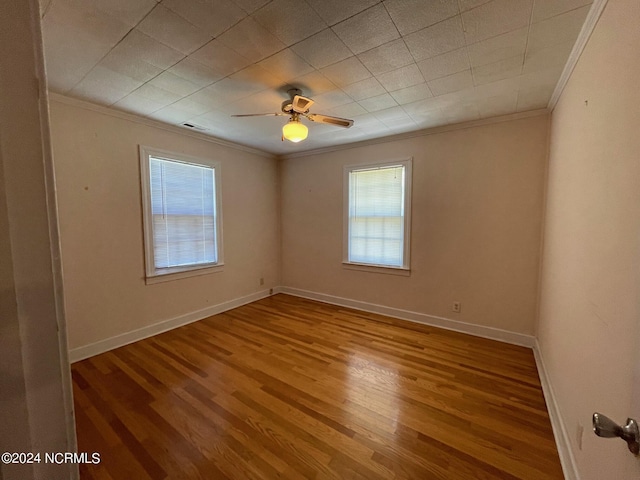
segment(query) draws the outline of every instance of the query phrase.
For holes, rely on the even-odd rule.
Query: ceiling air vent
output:
[[[192,123],[191,123],[186,122],[181,125],[191,129],[200,131],[204,131],[209,130],[205,127]]]

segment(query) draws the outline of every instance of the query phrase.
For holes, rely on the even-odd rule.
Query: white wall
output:
[[[243,151],[108,114],[106,109],[93,110],[54,100],[51,104],[53,148],[60,207],[60,224],[70,348],[75,350],[142,328],[264,291],[279,284],[279,244],[277,162],[272,158]],[[222,272],[150,285],[145,284],[138,144],[221,160],[224,254],[225,266]],[[264,286],[258,283],[264,277]]]
[[[539,343],[581,477],[586,480],[639,478],[640,461],[629,453],[623,441],[599,439],[590,430],[591,414],[597,411],[623,423],[632,413],[631,397],[634,361],[640,359],[635,352],[640,345],[640,116],[640,3],[636,0],[610,0],[552,115],[548,193],[544,246],[539,327]],[[578,441],[580,425],[585,429],[581,449]]]
[[[281,167],[283,286],[406,310],[524,334],[534,334],[544,182],[547,146],[547,115],[522,119],[284,160]],[[411,272],[410,277],[350,270],[343,267],[343,166],[397,159],[413,157]],[[451,311],[452,301],[462,301],[462,311],[458,314]]]

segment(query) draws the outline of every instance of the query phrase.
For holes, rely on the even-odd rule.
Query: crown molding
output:
[[[585,21],[567,61],[548,104],[547,109],[553,111],[562,94],[581,55],[585,48],[608,1],[609,0],[594,0]]]
[[[49,100],[106,115],[132,122],[160,129],[222,146],[268,158],[275,158],[274,154],[258,149],[233,142],[209,135],[188,130],[158,121],[95,104],[87,101],[73,98],[53,92],[48,92]]]
[[[278,156],[279,159],[291,159],[362,147],[384,143],[443,133],[453,131],[506,122],[548,114],[550,112],[545,108],[542,109],[532,110],[483,119],[454,124],[447,125],[382,137],[375,138],[353,143],[344,144],[325,147]]]

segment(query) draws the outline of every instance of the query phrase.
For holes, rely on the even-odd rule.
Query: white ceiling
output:
[[[204,133],[274,153],[288,153],[546,107],[590,8],[590,0],[142,0],[40,0],[49,90],[175,125],[190,122],[206,128]],[[287,117],[231,118],[231,114],[278,112],[292,85],[316,101],[311,111],[356,120],[350,129],[308,122],[310,138],[299,144],[281,141],[281,128]]]

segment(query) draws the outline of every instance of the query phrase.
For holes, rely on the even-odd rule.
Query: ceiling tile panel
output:
[[[248,17],[243,20],[220,36],[218,40],[252,62],[257,62],[285,48],[285,45],[266,29],[259,24],[252,18]]]
[[[562,66],[565,64],[574,46],[574,42],[567,42],[567,43],[556,45],[531,52],[526,54],[523,73],[531,73],[536,71],[545,70],[553,67]]]
[[[344,104],[322,112],[321,113],[339,117],[342,118],[352,119],[354,117],[367,113],[365,109],[357,102],[351,102],[353,103]]]
[[[217,110],[211,110],[201,115],[195,116],[190,119],[196,124],[215,129],[222,128],[227,124],[233,122],[236,124],[242,124],[242,119],[238,118],[230,118],[228,113]]]
[[[255,85],[255,88],[260,90],[269,89],[277,89],[283,84],[279,79],[262,67],[258,65],[252,65],[230,76],[229,79],[233,81],[238,85],[243,86],[251,86]]]
[[[205,89],[210,94],[219,99],[219,105],[225,105],[241,98],[244,98],[267,89],[275,89],[281,82],[259,66],[253,65],[233,75],[213,84]]]
[[[100,63],[99,65],[110,69],[121,74],[131,77],[143,83],[148,81],[161,73],[163,69],[150,64],[143,60],[135,61],[131,61],[131,55],[123,49],[117,48],[109,53]]]
[[[230,0],[215,0],[215,2],[206,1],[182,0],[164,0],[162,4],[201,29],[213,37],[216,37],[221,34],[246,17],[246,12]]]
[[[381,95],[363,100],[358,103],[363,107],[369,112],[374,112],[392,107],[397,106],[397,102],[387,93]]]
[[[218,72],[223,76],[227,76],[246,67],[252,62],[225,45],[218,40],[213,40],[189,56],[190,58],[213,69]]]
[[[355,121],[354,126],[347,130],[342,131],[346,134],[357,129],[366,138],[374,138],[379,134],[388,135],[388,127],[378,119],[374,117],[372,113],[368,113],[363,115],[358,116]],[[330,135],[335,132],[327,132]]]
[[[113,105],[115,108],[132,113],[136,113],[140,115],[147,115],[160,109],[167,104],[162,102],[157,102],[146,97],[133,93],[121,99]]]
[[[165,123],[176,125],[179,125],[190,119],[191,116],[187,113],[181,110],[176,108],[172,105],[169,105],[154,111],[147,115],[150,119],[159,121]]]
[[[517,93],[520,87],[520,83],[521,77],[511,77],[513,78],[506,79],[475,87],[473,91],[474,93],[474,98],[478,99],[482,98],[497,97],[504,94],[508,94]]]
[[[370,76],[370,78],[357,82],[342,88],[344,91],[356,101],[386,93],[385,89],[376,78]]]
[[[132,27],[136,25],[141,20],[157,5],[156,0],[74,0],[75,4],[88,11],[97,11],[104,15],[108,15]]]
[[[433,95],[427,84],[423,82],[423,83],[391,92],[390,94],[399,105],[403,105],[421,100],[432,97]]]
[[[79,83],[71,92],[71,95],[76,98],[82,99],[90,102],[109,106],[131,93],[131,90],[116,87],[106,84],[96,89],[92,82],[88,82],[85,84]]]
[[[93,91],[98,92],[107,89],[112,89],[115,95],[120,94],[115,92],[122,92],[124,96],[135,90],[144,83],[100,65],[95,67],[92,71],[87,74],[79,84],[75,86],[72,92],[89,92]],[[123,97],[115,99],[118,100]]]
[[[374,5],[380,2],[380,0],[351,0],[347,1],[341,0],[306,0],[325,21],[329,25],[334,25],[361,12]]]
[[[501,115],[509,114],[515,112],[517,107],[518,91],[508,91],[505,93],[497,96],[489,97],[481,97],[476,100],[479,112],[481,118],[488,118]]]
[[[364,11],[332,27],[333,30],[352,52],[358,54],[379,46],[396,39],[400,36],[392,20],[383,5],[379,4]]]
[[[312,96],[338,89],[336,85],[318,71],[314,71],[297,78],[294,82],[290,82],[296,87],[302,89],[305,95]]]
[[[195,26],[159,3],[153,10],[137,27],[140,31],[168,46],[187,55],[196,50],[211,40],[212,36],[201,29]]]
[[[323,113],[331,109],[339,106],[348,104],[353,102],[351,97],[341,90],[333,90],[314,96],[313,98],[316,103],[313,107],[313,111],[319,113]]]
[[[291,45],[311,36],[327,27],[325,22],[306,2],[298,0],[274,0],[253,14],[253,18],[282,41],[285,45]]]
[[[533,0],[495,0],[476,8],[463,13],[462,16],[465,28],[465,34],[468,45],[497,35],[498,35],[527,26],[530,22]]]
[[[45,58],[50,84],[56,86],[56,91],[63,92],[67,91],[79,82],[129,30],[130,26],[115,18],[80,8],[76,2],[67,0],[59,0],[50,6],[42,23],[42,32],[45,49]]]
[[[257,113],[281,113],[281,106],[283,101],[287,98],[287,94],[281,94],[274,90],[264,90],[240,99],[224,106],[220,110],[228,115],[252,114]],[[264,117],[265,124],[277,121],[274,117]],[[283,124],[289,117],[283,116],[280,123]]]
[[[210,110],[210,107],[202,103],[195,100],[190,96],[181,99],[171,105],[172,108],[178,109],[184,113],[188,114],[188,118],[195,116],[201,115],[205,113]]]
[[[126,36],[110,53],[117,61],[129,63],[133,63],[143,61],[147,63],[163,70],[172,66],[185,57],[182,53],[155,40],[136,29],[132,29]]]
[[[522,72],[524,60],[524,56],[516,56],[493,63],[473,68],[472,71],[475,85],[481,85],[513,77],[519,76]]]
[[[192,56],[185,58],[170,68],[168,71],[201,87],[209,85],[223,78],[224,75],[216,70],[197,61]]]
[[[443,111],[439,109],[427,113],[427,114],[415,117],[412,117],[417,125],[418,129],[425,129],[437,127],[446,124],[446,121],[442,112]]]
[[[413,57],[407,48],[403,39],[398,39],[393,41],[359,54],[358,57],[365,66],[372,74],[376,75],[390,71],[405,66],[414,62]]]
[[[154,86],[176,94],[182,97],[188,96],[201,88],[200,86],[168,71],[164,71],[163,73],[154,78],[148,83]]]
[[[556,16],[532,25],[527,48],[527,52],[534,52],[541,49],[569,42],[575,42],[583,24],[590,7],[586,6],[581,8]]]
[[[411,117],[407,116],[408,117],[400,118],[390,121],[383,121],[390,129],[391,134],[398,134],[413,131],[418,128],[415,122]]]
[[[424,82],[424,79],[417,65],[415,63],[377,76],[380,83],[384,86],[386,90],[390,92],[408,87],[419,84]]]
[[[371,77],[370,73],[355,56],[353,56],[342,61],[324,68],[320,72],[339,87],[343,87],[364,79]]]
[[[443,111],[450,107],[460,104],[465,104],[475,102],[477,97],[476,87],[476,89],[472,86],[446,94],[434,97],[432,100],[438,104]],[[429,101],[430,99],[425,100]]]
[[[533,72],[521,75],[519,78],[519,82],[520,88],[526,88],[538,85],[551,86],[555,87],[558,77],[563,70],[563,66],[557,66],[547,69]]]
[[[300,56],[317,69],[322,68],[340,61],[352,56],[352,53],[337,36],[331,29],[328,28],[293,46],[292,47],[293,51]]]
[[[546,108],[550,97],[553,92],[555,87],[551,85],[538,85],[520,89],[518,96],[517,107],[517,111],[525,111],[535,109]]]
[[[491,0],[458,0],[459,5],[462,12],[475,8],[490,2]]]
[[[466,70],[470,68],[469,56],[466,48],[462,48],[424,60],[417,64],[425,80],[427,81],[446,76]]]
[[[414,120],[423,115],[428,115],[433,111],[439,111],[442,106],[442,102],[437,98],[429,98],[422,100],[418,101],[408,104],[402,106],[406,113],[411,116]]]
[[[532,22],[535,23],[546,19],[578,8],[583,6],[592,4],[592,0],[535,0],[532,18]]]
[[[398,29],[401,34],[405,35],[435,24],[459,14],[458,4],[456,1],[446,0],[385,0],[384,4]]]
[[[261,61],[259,65],[275,76],[286,82],[294,80],[308,73],[316,70],[292,50],[292,49],[287,48]]]
[[[74,33],[63,26],[50,23],[47,25],[43,24],[43,36],[47,46],[45,59],[47,74],[48,85],[51,90],[62,93],[71,89],[94,67],[110,48],[97,42],[75,43]]]
[[[206,112],[219,108],[225,103],[226,99],[224,96],[220,96],[219,93],[222,89],[214,87],[217,84],[212,84],[179,101],[183,105],[187,104],[182,102],[189,102],[192,104],[198,104]]]
[[[51,4],[55,4],[56,8],[60,4],[65,4],[76,10],[85,12],[86,14],[95,15],[109,22],[114,20],[122,23],[130,27],[134,26],[141,20],[157,5],[156,0],[56,0]]]
[[[373,115],[388,126],[391,121],[396,121],[409,118],[409,116],[404,109],[400,106],[395,106],[393,107],[384,109],[373,112]]]
[[[468,103],[464,103],[453,105],[442,112],[450,124],[476,120],[480,118],[479,110],[475,102],[470,102]]]
[[[236,5],[249,14],[254,12],[271,1],[272,0],[233,0]]]
[[[262,86],[245,82],[238,84],[228,77],[205,88],[193,94],[190,98],[197,98],[206,95],[209,99],[208,104],[215,108],[220,108],[220,107],[263,90]]]
[[[168,105],[180,99],[180,95],[168,91],[162,88],[155,86],[150,83],[146,83],[133,92],[135,95],[143,97],[158,103],[162,106]]]
[[[470,69],[465,71],[437,79],[428,82],[429,87],[433,94],[437,96],[462,90],[473,86],[473,80]]]
[[[430,27],[423,29],[404,37],[406,44],[414,58],[417,61],[436,56],[463,47],[465,43],[464,33],[460,17],[454,17]]]
[[[467,49],[472,67],[476,67],[519,55],[523,55],[527,44],[528,32],[528,27],[519,29],[490,38],[468,46]]]

